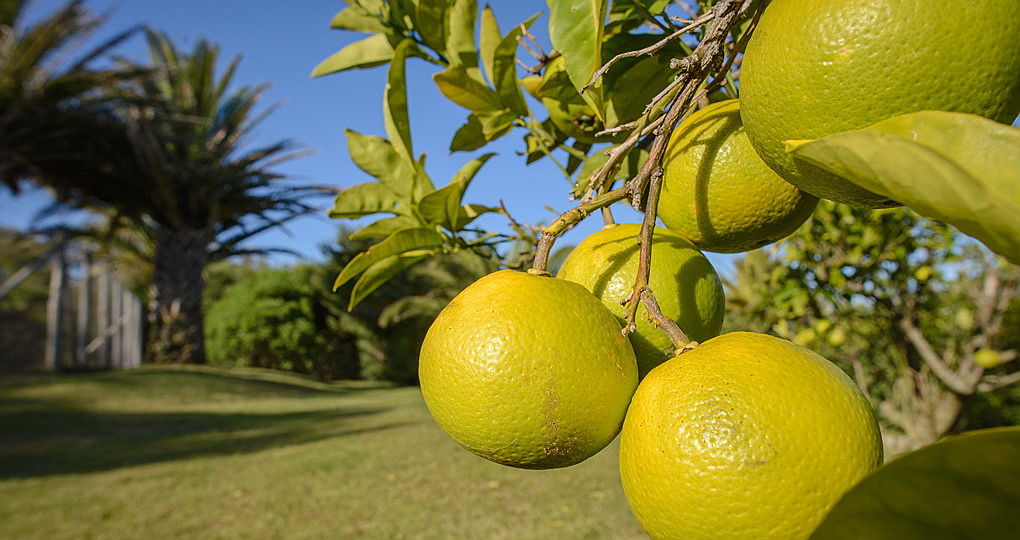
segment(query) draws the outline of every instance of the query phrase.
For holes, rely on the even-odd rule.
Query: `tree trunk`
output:
[[[154,362],[192,363],[201,364],[206,363],[204,343],[204,322],[202,310],[202,295],[204,288],[203,271],[207,261],[207,250],[212,238],[210,231],[199,229],[173,229],[161,227],[157,232],[154,266],[152,300],[150,307],[150,318],[155,324],[150,343],[150,355]]]

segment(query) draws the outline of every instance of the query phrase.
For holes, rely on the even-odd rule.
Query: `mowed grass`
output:
[[[0,378],[0,538],[517,538],[642,538],[641,531],[629,513],[617,476],[616,443],[579,466],[553,471],[523,471],[492,464],[461,449],[432,422],[417,388],[392,388],[353,383],[322,384],[296,376],[254,369],[148,367],[135,370],[104,374],[7,376]]]

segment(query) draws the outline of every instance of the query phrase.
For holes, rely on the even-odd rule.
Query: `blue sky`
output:
[[[255,144],[290,139],[317,153],[279,166],[280,171],[309,184],[348,186],[371,180],[351,163],[344,145],[344,128],[368,134],[384,135],[381,106],[386,69],[355,70],[316,79],[309,77],[310,70],[321,60],[364,34],[329,29],[329,20],[344,4],[335,0],[254,1],[250,0],[93,0],[86,3],[92,10],[111,14],[96,41],[140,22],[166,32],[181,48],[190,48],[203,37],[219,45],[224,62],[238,53],[244,56],[235,80],[239,84],[273,83],[265,98],[265,104],[282,104],[261,126],[251,142]],[[568,186],[560,172],[546,160],[525,167],[523,158],[515,153],[523,149],[522,133],[512,133],[491,146],[472,153],[448,153],[449,140],[468,112],[442,97],[430,79],[435,67],[417,59],[408,62],[408,88],[413,140],[416,152],[428,154],[428,171],[438,184],[443,184],[467,161],[486,151],[499,152],[478,174],[464,199],[469,202],[494,205],[501,198],[518,221],[535,224],[556,217],[547,206],[561,212],[573,206],[567,197]],[[319,258],[319,244],[334,241],[338,222],[326,218],[324,212],[294,221],[283,231],[270,231],[253,239],[252,245],[289,247],[311,259]],[[16,197],[0,190],[0,226],[26,227],[36,211],[50,200],[44,193],[35,192]],[[497,0],[491,3],[503,31],[546,8],[544,0]],[[602,225],[597,214],[567,234],[560,242],[576,243]],[[119,48],[120,55],[143,59],[143,39],[136,38]],[[64,2],[56,0],[34,0],[30,16],[48,13]],[[733,256],[708,254],[721,273],[730,272]],[[507,228],[502,217],[488,216],[478,222],[493,230],[503,231]],[[617,204],[617,220],[638,222],[639,214]],[[547,20],[543,14],[532,28],[542,37]],[[290,257],[277,257],[274,262],[287,263]]]

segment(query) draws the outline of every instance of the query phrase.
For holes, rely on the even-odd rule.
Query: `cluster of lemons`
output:
[[[620,474],[628,501],[641,526],[655,538],[806,538],[843,493],[883,461],[880,431],[866,397],[838,367],[811,351],[779,338],[743,332],[720,335],[724,302],[720,280],[700,250],[735,252],[757,248],[790,234],[808,218],[820,197],[873,208],[896,204],[834,176],[793,161],[783,150],[783,143],[861,127],[898,114],[929,109],[974,113],[1009,123],[1020,108],[1020,1],[1000,0],[919,2],[915,0],[773,0],[763,15],[742,62],[742,99],[713,104],[687,118],[672,136],[666,158],[659,215],[667,228],[654,231],[650,285],[663,309],[699,345],[674,356],[670,341],[639,310],[634,333],[622,334],[623,300],[631,291],[638,265],[637,225],[615,225],[590,236],[575,249],[556,277],[505,270],[488,275],[467,288],[439,315],[424,341],[420,359],[420,380],[427,405],[439,425],[461,445],[486,459],[515,467],[539,469],[571,466],[592,456],[620,434]]]

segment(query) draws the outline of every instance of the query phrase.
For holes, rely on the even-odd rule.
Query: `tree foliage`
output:
[[[1008,328],[1008,306],[1017,299],[1020,271],[971,241],[964,240],[953,227],[923,218],[905,208],[869,211],[824,202],[806,226],[768,251],[751,252],[736,265],[735,277],[727,282],[729,326],[772,333],[804,345],[841,364],[871,396],[884,422],[886,444],[892,454],[926,445],[947,434],[996,422],[978,410],[990,397],[980,395],[999,391],[1015,379],[1009,362],[1016,357],[1015,328]]]

